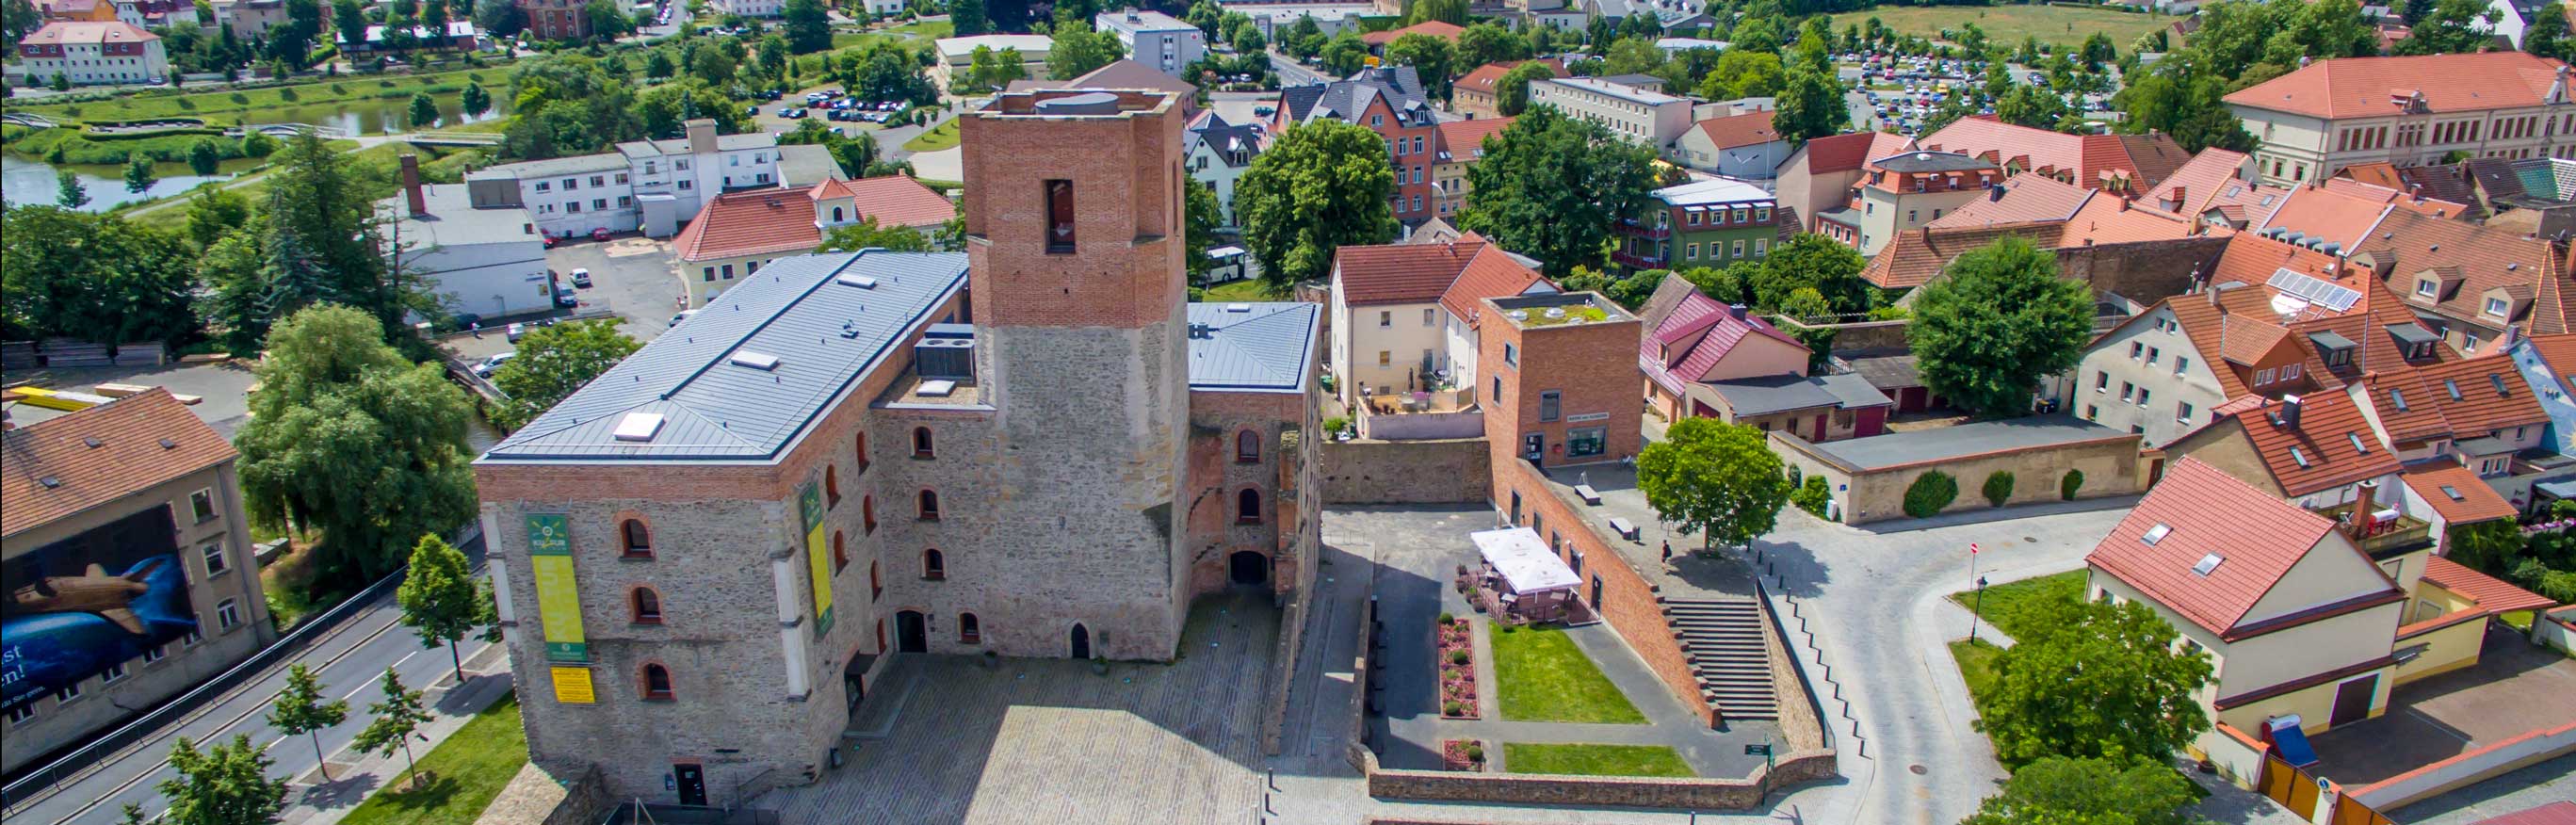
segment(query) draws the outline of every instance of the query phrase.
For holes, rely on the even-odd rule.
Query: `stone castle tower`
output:
[[[1180,497],[1187,484],[1189,335],[1183,245],[1183,120],[1177,99],[1158,93],[1047,91],[999,97],[985,110],[962,117],[963,169],[972,196],[965,202],[978,373],[993,414],[992,473],[1010,481],[995,509],[992,534],[1018,544],[990,550],[1010,557],[1012,586],[1024,606],[1055,605],[1054,611],[1079,618],[1060,649],[1074,656],[1165,659],[1174,654],[1189,599]]]

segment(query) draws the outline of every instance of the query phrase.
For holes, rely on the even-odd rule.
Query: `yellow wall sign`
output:
[[[815,632],[819,635],[829,631],[833,621],[832,573],[835,565],[825,537],[824,509],[820,492],[815,485],[808,483],[800,491],[800,512],[806,529],[813,608],[815,615]]]
[[[529,553],[540,613],[547,659],[551,661],[588,662],[587,647],[569,538],[568,518],[561,514],[531,514],[526,517]]]
[[[592,673],[588,667],[574,667],[556,666],[550,667],[556,700],[563,704],[595,704],[595,692]]]

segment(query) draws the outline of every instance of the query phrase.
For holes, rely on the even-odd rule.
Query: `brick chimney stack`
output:
[[[2356,485],[2356,495],[2350,519],[2346,526],[2348,536],[2357,540],[2369,536],[2375,527],[2373,513],[2376,509],[2376,489],[2378,485],[2375,481],[2365,481]]]
[[[420,177],[418,160],[416,154],[405,154],[400,157],[401,184],[405,193],[410,214],[414,217],[428,215],[425,194]]]

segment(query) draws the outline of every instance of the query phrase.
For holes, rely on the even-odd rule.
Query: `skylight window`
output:
[[[745,350],[734,353],[727,361],[734,365],[764,371],[774,371],[781,365],[781,359],[777,356]]]
[[[2464,396],[2460,390],[2455,380],[2446,378],[2443,381],[2444,386],[2450,398],[2455,401],[2462,400]]]
[[[2499,396],[2510,396],[2508,386],[2500,374],[2494,373],[2489,374],[2490,381],[2494,389]]]
[[[2223,563],[2223,555],[2213,552],[2203,556],[2192,568],[2193,572],[2197,575],[2205,577],[2209,575]]]
[[[1231,313],[1246,313],[1250,312],[1252,308],[1249,303],[1230,303],[1225,306],[1225,311]]]
[[[948,397],[954,392],[957,382],[953,380],[943,379],[923,381],[917,389],[917,394],[924,397]]]
[[[2370,451],[2365,441],[2359,436],[2357,432],[2352,432],[2347,434],[2352,444],[2357,452],[2366,454]]]
[[[2142,543],[2151,546],[2155,545],[2172,532],[2172,528],[2168,524],[2158,523],[2145,532],[2141,538]]]
[[[2396,389],[2391,389],[2389,392],[2389,398],[2396,411],[2402,413],[2409,411],[2409,407],[2402,395],[2401,391]]]
[[[842,274],[835,278],[836,283],[843,285],[864,289],[874,289],[878,282],[875,277],[861,274]]]
[[[2464,501],[2465,497],[2452,485],[2440,485],[2439,490],[2453,501]]]
[[[2304,453],[2299,447],[2294,446],[2289,448],[2289,455],[2300,468],[2308,468],[2311,466],[2309,461]]]
[[[631,412],[623,416],[613,432],[613,436],[617,441],[636,442],[648,442],[652,440],[665,423],[665,416],[658,413]]]

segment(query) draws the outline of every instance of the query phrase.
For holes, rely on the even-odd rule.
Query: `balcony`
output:
[[[1659,227],[1646,225],[1630,220],[1622,220],[1613,224],[1614,233],[1624,236],[1657,239],[1667,239],[1672,234],[1669,225]]]
[[[2359,549],[2373,558],[2378,558],[2384,553],[2400,553],[2426,546],[2432,541],[2428,522],[2408,515],[2399,514],[2392,520],[2377,524],[2363,530],[2353,531],[2349,517],[2353,508],[2350,503],[2314,510],[2316,514],[2334,520]]]
[[[1473,388],[1452,388],[1433,391],[1402,392],[1363,396],[1358,407],[1358,427],[1363,438],[1383,440],[1407,440],[1469,438],[1483,434],[1483,413],[1477,406]]]
[[[1613,251],[1610,257],[1614,263],[1634,269],[1657,269],[1666,267],[1664,259],[1660,257],[1637,255],[1622,249]]]

